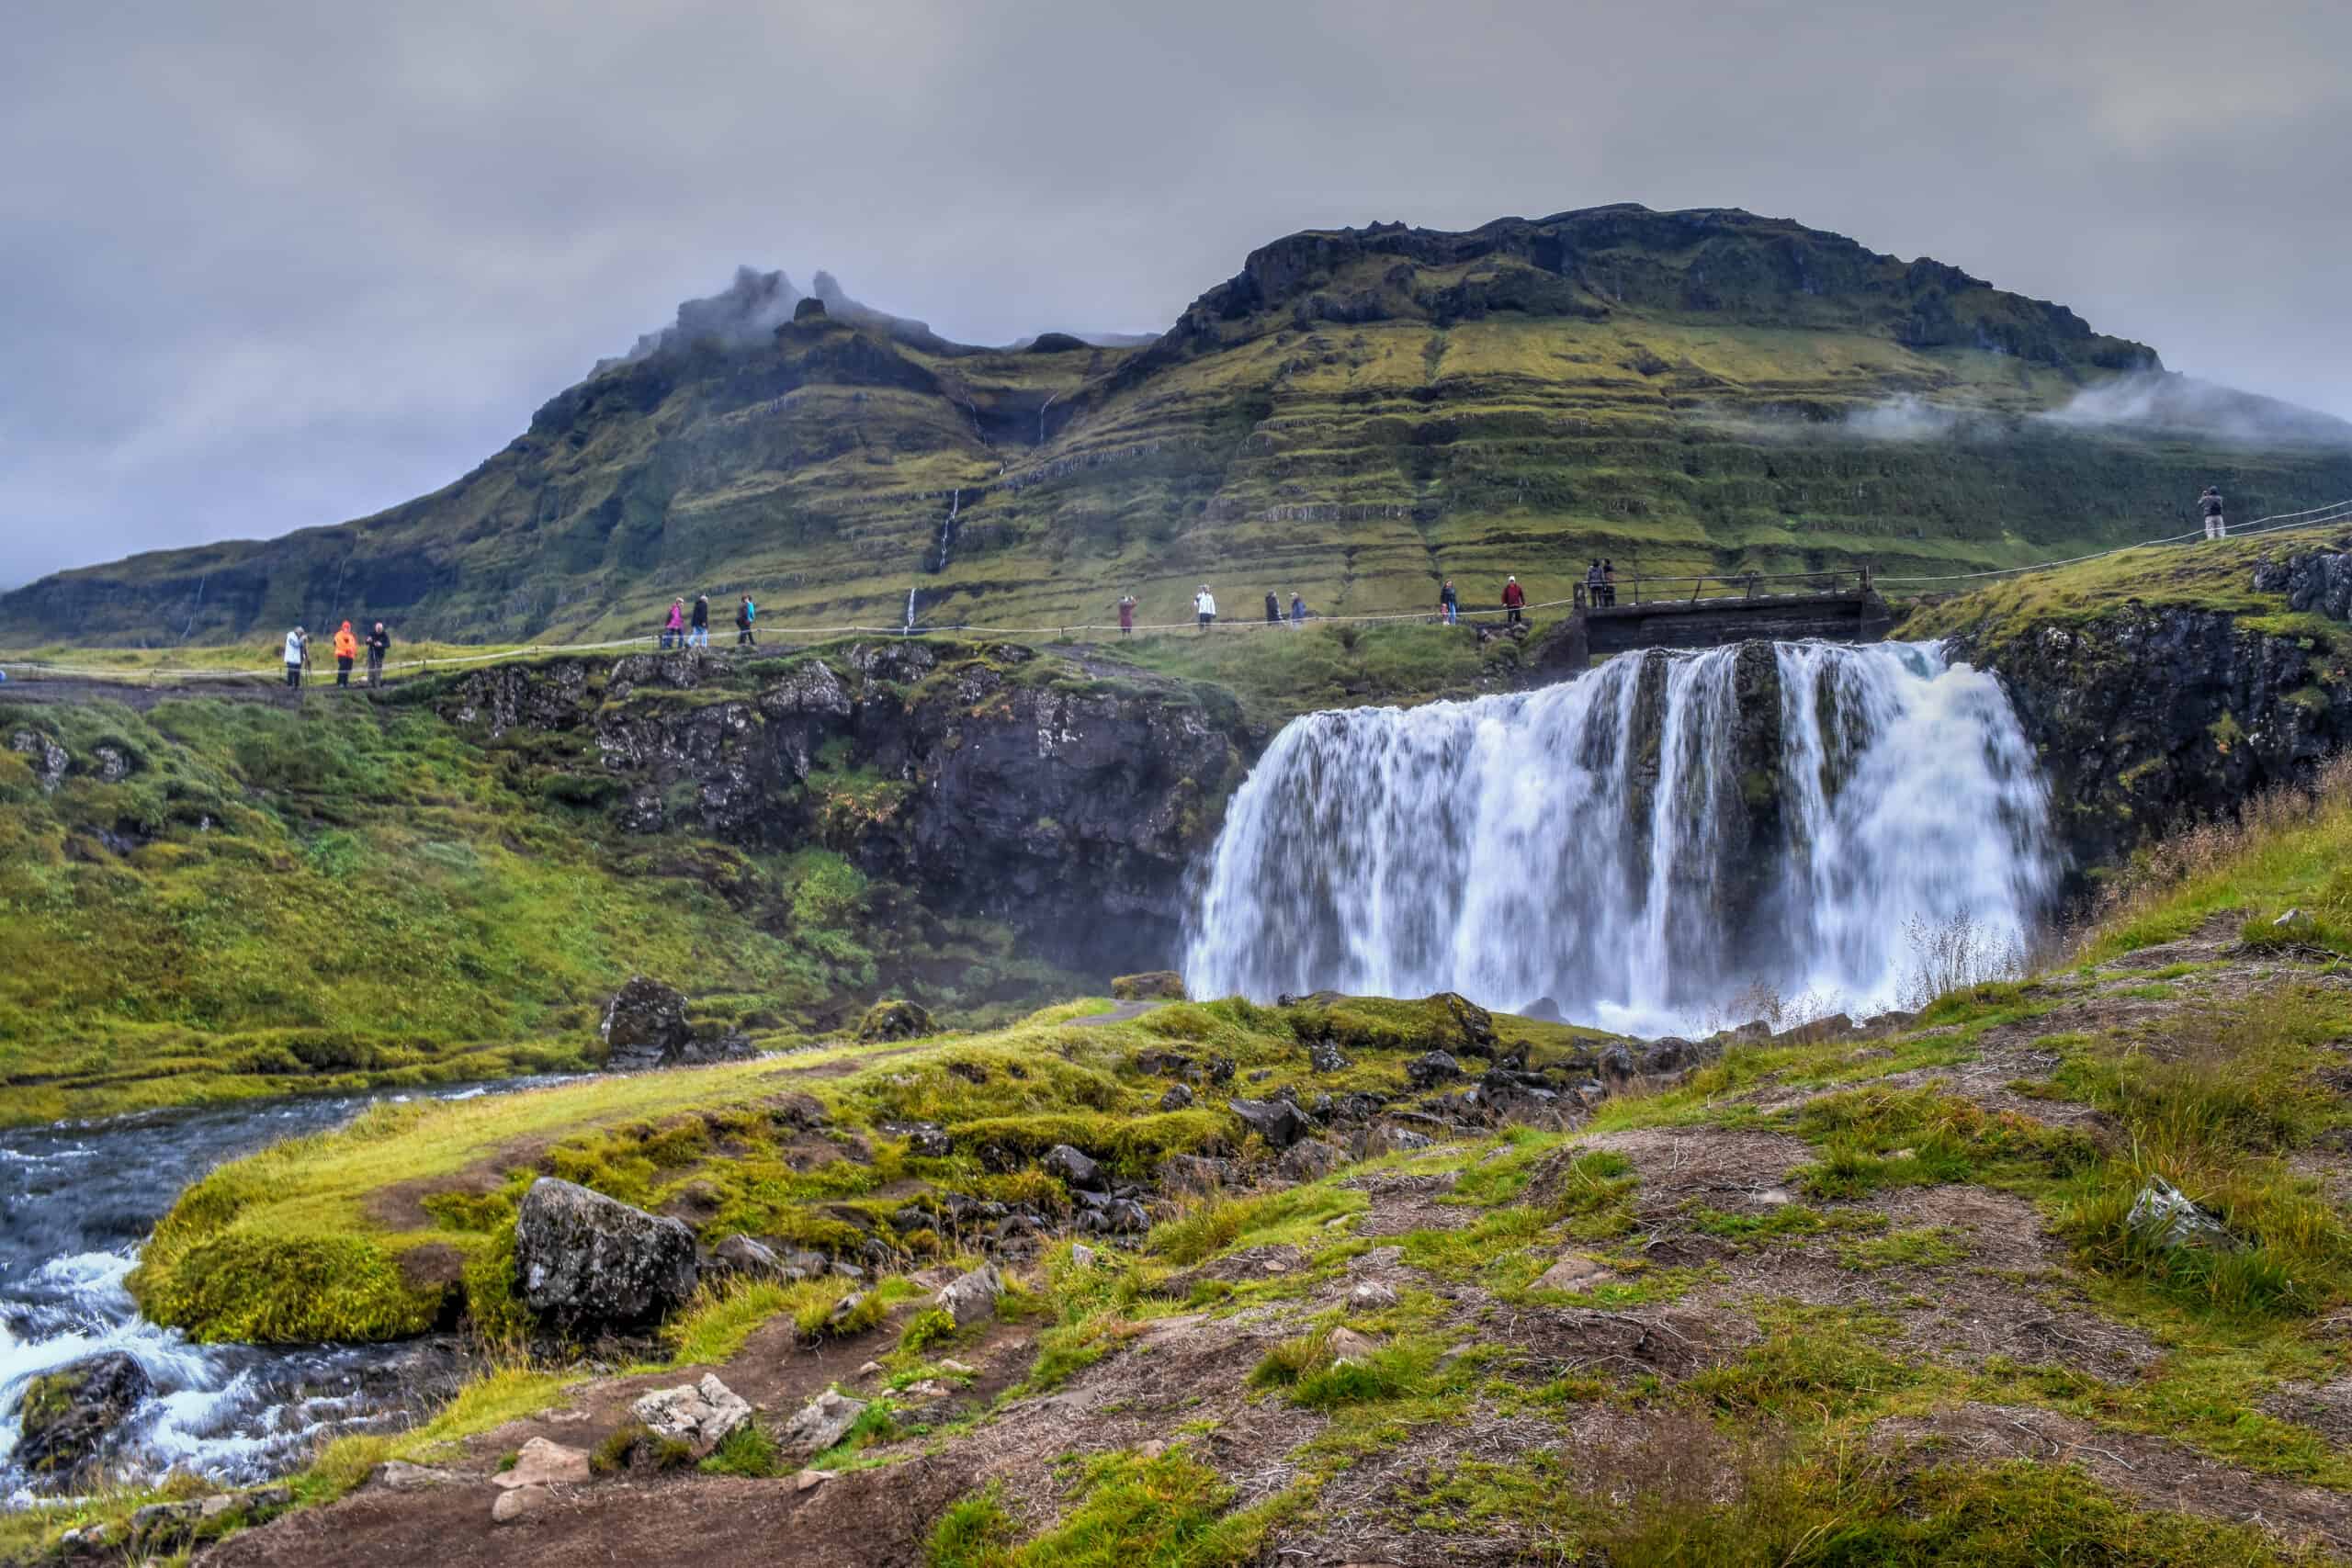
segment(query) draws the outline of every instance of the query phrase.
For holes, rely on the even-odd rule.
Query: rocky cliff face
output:
[[[574,760],[566,795],[600,801],[626,830],[649,834],[673,829],[767,848],[820,843],[950,912],[1004,920],[1057,964],[1105,973],[1161,965],[1175,944],[1185,870],[1213,833],[1217,806],[1242,773],[1240,710],[1219,692],[1119,669],[1106,674],[1023,647],[881,640],[780,660],[740,663],[695,652],[627,657],[609,666],[573,661],[481,671],[441,686],[431,699],[445,716],[518,748],[544,733],[567,739]]]
[[[2052,818],[2081,871],[2122,858],[2142,839],[2184,818],[2226,815],[2256,790],[2301,780],[2321,758],[2352,739],[2352,692],[2339,650],[2326,638],[2249,625],[2223,611],[2133,603],[2086,622],[1973,628],[1953,638],[1954,656],[1998,672],[2043,763],[2052,794]],[[2255,589],[2291,594],[2294,606],[2341,620],[2352,601],[2352,557],[2332,549],[2256,568]]]

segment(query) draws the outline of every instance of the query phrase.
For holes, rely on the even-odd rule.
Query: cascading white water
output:
[[[1189,918],[1183,976],[1192,995],[1303,993],[1320,988],[1405,997],[1450,988],[1504,1010],[1550,997],[1570,1020],[1638,1033],[1690,1029],[1724,1017],[1756,988],[1864,1010],[1894,1004],[1918,963],[1917,931],[1966,930],[1980,950],[2023,946],[2054,886],[2045,793],[2013,712],[1996,682],[1927,645],[1793,643],[1687,654],[1626,653],[1578,680],[1532,693],[1419,706],[1316,713],[1287,725],[1236,795]]]
[[[937,542],[937,563],[933,571],[944,571],[955,540],[956,525],[960,512],[960,486],[951,491],[951,508],[941,523]],[[903,631],[910,633],[915,630],[919,586],[910,586],[906,606]]]

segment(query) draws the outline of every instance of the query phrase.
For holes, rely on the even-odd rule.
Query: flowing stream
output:
[[[1512,1010],[1549,998],[1569,1021],[1645,1034],[1735,1023],[1773,1006],[1867,1011],[1895,1004],[1940,965],[1994,966],[2026,945],[2055,887],[2045,787],[1998,682],[1924,645],[1842,646],[1808,642],[1622,655],[1579,679],[1534,692],[1420,706],[1318,712],[1287,725],[1236,795],[1189,916],[1183,973],[1191,994],[1272,997],[1322,988],[1410,998],[1446,988]]]
[[[155,1391],[115,1432],[104,1460],[123,1479],[153,1479],[176,1467],[230,1484],[259,1480],[299,1465],[321,1438],[341,1430],[391,1429],[461,1371],[466,1352],[454,1338],[431,1338],[386,1346],[264,1347],[196,1344],[141,1317],[124,1284],[144,1240],[184,1187],[220,1163],[284,1138],[336,1125],[372,1101],[401,1095],[297,1098],[0,1133],[0,1487],[14,1506],[35,1500],[29,1479],[15,1464],[21,1399],[29,1378],[105,1351],[128,1352],[147,1371]],[[452,1100],[522,1084],[450,1090]]]

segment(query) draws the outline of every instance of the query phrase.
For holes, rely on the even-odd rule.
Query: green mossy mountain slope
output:
[[[1193,587],[1213,580],[1228,616],[1253,615],[1264,592],[1299,592],[1322,613],[1393,611],[1430,604],[1442,574],[1481,604],[1515,571],[1539,600],[1562,594],[1593,555],[1647,571],[1814,569],[1869,559],[1892,571],[2007,564],[2176,529],[2208,479],[2256,512],[2352,493],[2352,430],[2241,398],[2228,435],[2050,421],[2082,390],[2155,374],[2154,352],[1932,261],[1904,263],[1838,236],[1729,209],[1662,214],[1623,205],[1446,234],[1396,225],[1296,234],[1261,250],[1148,347],[1096,346],[1057,333],[1019,350],[972,350],[867,318],[797,320],[750,348],[694,340],[604,367],[540,408],[526,434],[453,485],[371,518],[271,541],[169,551],[58,575],[0,599],[0,644],[218,642],[267,637],[291,623],[386,616],[413,636],[496,641],[646,633],[673,595],[708,592],[720,614],[750,592],[774,624],[899,626],[912,588],[922,624],[1046,626],[1107,620],[1121,591],[1138,592],[1147,622],[1186,616]]]

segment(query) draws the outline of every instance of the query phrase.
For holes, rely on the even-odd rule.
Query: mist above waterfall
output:
[[[2045,793],[1998,682],[1928,645],[1750,644],[1696,654],[1629,653],[1573,682],[1535,692],[1419,707],[1316,713],[1286,726],[1236,795],[1190,916],[1183,973],[1193,995],[1303,993],[1321,988],[1403,997],[1447,989],[1511,1010],[1548,996],[1571,1021],[1636,1032],[1682,1032],[1728,1018],[1747,997],[1808,995],[1865,1010],[1894,1004],[1917,964],[1917,932],[1965,930],[1981,951],[2017,950],[2028,941],[2054,886]]]

